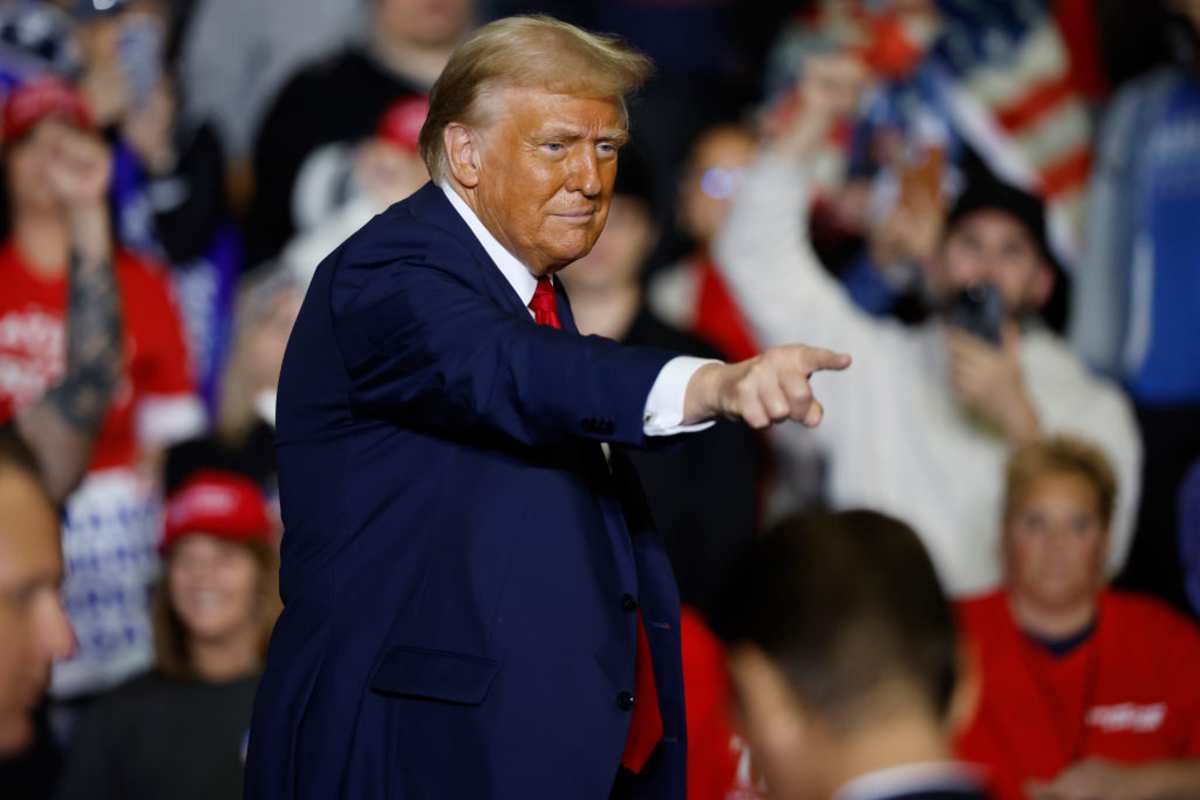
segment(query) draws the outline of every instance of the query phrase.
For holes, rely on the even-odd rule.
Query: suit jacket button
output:
[[[628,691],[622,691],[618,693],[616,700],[619,708],[624,711],[629,711],[633,708],[635,700],[634,695]]]
[[[631,595],[627,593],[622,596],[622,609],[626,612],[632,613],[638,609],[638,601]]]

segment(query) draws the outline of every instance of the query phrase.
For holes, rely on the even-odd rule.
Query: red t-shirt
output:
[[[997,800],[1024,799],[1023,785],[1029,780],[1048,781],[1079,760],[1097,758],[1133,763],[1200,756],[1200,634],[1191,622],[1155,600],[1107,590],[1101,597],[1095,630],[1086,641],[1059,658],[1021,632],[1012,618],[1006,593],[999,592],[963,602],[959,609],[961,624],[980,659],[983,683],[979,710],[957,743],[958,757],[983,766],[989,773]]]
[[[95,446],[90,470],[133,465],[143,444],[165,444],[195,432],[203,422],[203,411],[196,398],[181,323],[163,273],[127,253],[119,251],[115,264],[124,330],[124,370]],[[38,401],[62,377],[65,365],[67,282],[65,268],[60,278],[44,279],[29,269],[15,243],[10,240],[0,248],[0,373],[0,423],[9,420],[16,411]]]

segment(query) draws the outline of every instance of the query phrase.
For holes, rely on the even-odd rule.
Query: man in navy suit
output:
[[[319,265],[290,339],[279,386],[277,442],[284,523],[281,587],[285,602],[257,699],[247,769],[247,797],[264,798],[684,798],[685,745],[677,596],[669,567],[620,446],[644,447],[723,415],[760,427],[791,418],[815,426],[823,413],[807,382],[813,371],[847,367],[848,357],[795,344],[740,364],[696,360],[579,335],[555,272],[587,253],[603,228],[627,121],[623,98],[649,74],[649,62],[618,43],[546,18],[513,18],[486,25],[456,51],[435,87],[420,145],[434,181],[373,220]]]

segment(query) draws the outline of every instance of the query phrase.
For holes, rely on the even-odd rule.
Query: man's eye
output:
[[[548,142],[542,144],[542,148],[551,153],[557,153],[562,151],[566,147],[560,142]]]
[[[12,609],[19,612],[25,611],[31,604],[36,594],[36,586],[31,585],[15,587],[0,593],[0,601],[7,605]]]
[[[597,149],[600,154],[606,156],[615,155],[618,151],[617,146],[611,143],[601,143],[597,145]]]

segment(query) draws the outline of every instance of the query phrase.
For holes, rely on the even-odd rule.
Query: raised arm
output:
[[[111,168],[108,150],[99,139],[65,128],[57,130],[59,153],[50,166],[47,179],[66,207],[71,237],[71,252],[69,265],[65,373],[40,401],[16,414],[17,429],[37,456],[46,488],[54,498],[62,502],[78,484],[90,461],[93,441],[105,417],[120,374],[122,354],[122,330],[118,289],[114,272],[109,217],[105,200]]]
[[[795,341],[818,341],[859,354],[871,350],[879,324],[856,307],[844,288],[822,267],[808,239],[808,223],[813,153],[835,120],[851,109],[860,75],[854,63],[837,59],[833,64],[818,59],[807,64],[802,107],[786,130],[766,145],[758,161],[751,166],[737,194],[727,222],[716,242],[716,263],[762,343],[769,345]]]

